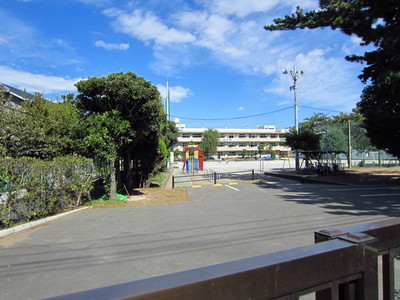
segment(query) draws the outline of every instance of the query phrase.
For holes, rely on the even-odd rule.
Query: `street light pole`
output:
[[[295,129],[297,134],[299,133],[298,118],[298,109],[297,88],[297,81],[300,75],[302,75],[305,73],[302,71],[297,71],[295,65],[292,70],[289,71],[285,69],[282,74],[290,74],[293,80],[294,85],[289,88],[294,91],[294,103],[295,123]],[[299,169],[299,152],[297,148],[295,151],[295,168],[297,172]]]

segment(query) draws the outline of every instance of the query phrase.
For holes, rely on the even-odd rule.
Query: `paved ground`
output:
[[[320,184],[301,183],[283,178],[265,177],[256,184],[250,184],[248,180],[243,181],[235,177],[236,185],[229,185],[231,179],[226,179],[220,187],[209,184],[193,189],[191,182],[185,183],[192,202],[167,205],[106,209],[90,209],[55,220],[45,225],[0,240],[0,299],[37,299],[80,291],[233,260],[313,243],[313,231],[321,228],[336,227],[385,219],[400,216],[398,189],[381,186],[371,191],[372,186],[351,188]],[[230,171],[249,170],[249,166],[229,161]],[[212,167],[217,170],[216,162]]]

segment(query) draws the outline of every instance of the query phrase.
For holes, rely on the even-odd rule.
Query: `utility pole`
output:
[[[170,98],[169,83],[169,79],[167,79],[166,82],[166,92],[165,107],[165,111],[167,116],[167,120],[170,120]]]
[[[289,71],[285,69],[282,74],[290,74],[293,80],[294,85],[289,88],[294,91],[294,103],[295,123],[295,129],[297,134],[299,133],[298,118],[298,109],[297,88],[297,81],[300,76],[304,74],[304,72],[302,71],[297,71],[295,66],[292,68],[294,69]],[[295,151],[295,167],[296,171],[298,171],[300,167],[299,158],[299,151],[297,148]]]
[[[351,130],[351,121],[352,120],[348,119],[348,167],[351,168],[352,164],[352,149]]]

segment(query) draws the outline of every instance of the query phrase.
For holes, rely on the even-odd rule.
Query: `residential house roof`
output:
[[[31,99],[35,96],[34,95],[22,90],[15,88],[6,84],[0,82],[0,86],[6,90],[6,92],[10,93],[12,97],[11,100],[14,104],[20,106],[23,101],[27,99]]]

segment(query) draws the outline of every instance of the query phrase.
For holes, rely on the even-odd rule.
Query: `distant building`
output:
[[[4,89],[7,93],[11,95],[11,101],[14,105],[19,106],[21,106],[22,102],[27,99],[31,99],[35,96],[34,95],[26,92],[5,84],[1,83],[0,82],[0,87]]]
[[[285,145],[285,135],[288,131],[288,129],[278,129],[273,125],[265,125],[261,126],[258,126],[254,129],[245,128],[247,129],[219,128],[215,128],[221,135],[219,145],[215,154],[218,157],[239,157],[245,148],[250,156],[254,156],[258,154],[258,145],[264,145],[266,150],[268,150],[270,145],[278,156],[286,156],[291,152],[291,148]],[[174,149],[182,151],[184,147],[192,142],[197,144],[201,144],[202,137],[207,128],[188,128],[183,124],[179,123],[179,119],[174,119],[179,132],[178,142]]]

